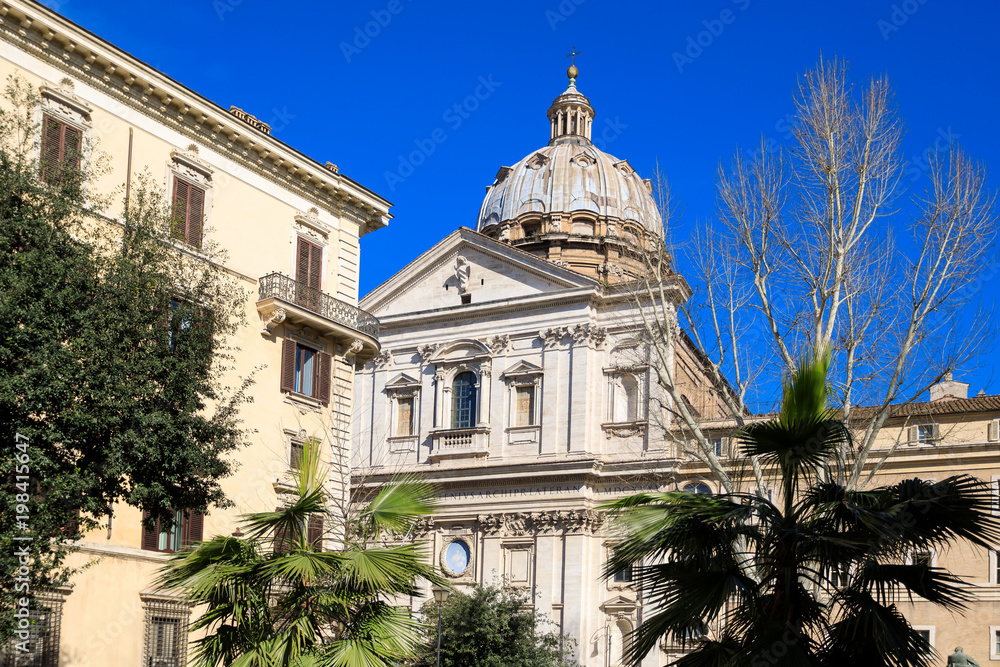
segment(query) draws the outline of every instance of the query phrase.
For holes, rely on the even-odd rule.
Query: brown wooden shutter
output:
[[[180,240],[186,240],[186,225],[189,194],[189,186],[184,180],[174,177],[174,189],[173,208],[171,226],[171,237]]]
[[[311,244],[310,253],[309,282],[309,286],[317,291],[321,290],[321,277],[322,255],[322,248]]]
[[[182,548],[203,540],[203,527],[204,515],[198,511],[186,511],[184,514],[184,524],[182,528]]]
[[[297,243],[297,256],[296,281],[307,286],[309,285],[309,265],[311,254],[310,248],[312,244],[302,238],[298,238]]]
[[[294,341],[288,339],[284,339],[282,345],[281,380],[280,385],[281,391],[294,391],[296,351],[296,345]]]
[[[322,538],[324,530],[324,517],[320,514],[314,514],[309,517],[308,532],[308,542],[311,548],[315,550],[322,550]]]
[[[58,175],[59,171],[62,128],[62,123],[46,115],[43,124],[43,136],[41,152],[42,179],[46,182],[53,182]]]
[[[186,239],[189,244],[200,248],[202,244],[204,214],[205,190],[189,184],[188,190],[189,192],[187,224],[186,225],[187,235]]]
[[[275,534],[273,547],[275,553],[288,553],[291,549],[291,537],[285,529],[281,527],[277,527],[275,530]],[[279,505],[275,510],[277,512],[282,512],[285,508]]]
[[[330,401],[331,389],[332,359],[331,355],[324,352],[318,352],[319,362],[317,365],[318,371],[318,376],[316,384],[318,391],[317,397],[324,405],[328,405]]]
[[[159,532],[158,527],[159,522],[155,521],[152,528],[146,528],[145,522],[142,528],[142,534],[141,549],[148,550],[158,551],[158,536]],[[143,523],[152,515],[150,511],[143,511]]]
[[[82,132],[77,128],[63,123],[63,133],[61,151],[62,160],[71,163],[74,169],[79,169],[81,165],[82,149]]]
[[[300,237],[297,241],[297,257],[296,280],[301,283],[317,290],[321,289],[322,248]]]

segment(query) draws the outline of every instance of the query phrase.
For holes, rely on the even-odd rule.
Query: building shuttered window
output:
[[[46,114],[43,118],[41,157],[41,171],[42,179],[48,183],[55,183],[63,169],[70,167],[79,169],[81,164],[83,131],[80,129]]]
[[[281,390],[295,393],[319,399],[325,405],[329,403],[331,390],[332,356],[328,354],[300,344],[290,339],[284,339],[282,349]]]
[[[300,237],[297,240],[296,283],[298,283],[296,298],[296,303],[316,312],[320,305],[322,266],[322,248]]]
[[[174,176],[173,193],[173,216],[171,224],[171,236],[188,244],[200,248],[202,243],[206,190]]]
[[[175,511],[173,524],[169,529],[160,525],[160,521],[156,520],[151,528],[143,527],[142,541],[141,548],[145,550],[165,552],[177,552],[194,543],[203,540],[203,529],[204,515],[197,511]],[[143,517],[144,521],[150,517],[150,512],[144,510]]]

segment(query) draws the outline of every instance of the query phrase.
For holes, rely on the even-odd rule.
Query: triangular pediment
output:
[[[603,604],[599,607],[606,612],[610,613],[619,612],[617,611],[629,612],[636,608],[636,602],[634,599],[621,595],[617,595],[601,603]]]
[[[379,317],[453,308],[458,309],[485,303],[509,304],[520,298],[531,298],[573,290],[592,290],[599,286],[593,279],[466,228],[461,228],[424,253],[361,300],[361,307]]]
[[[520,361],[504,371],[503,375],[506,377],[513,377],[529,375],[536,375],[543,372],[542,368],[534,364],[527,361]]]
[[[390,381],[386,383],[386,387],[391,388],[395,387],[398,388],[419,385],[419,380],[413,378],[405,373],[401,373]]]

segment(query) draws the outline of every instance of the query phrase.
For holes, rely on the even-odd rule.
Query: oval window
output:
[[[447,547],[445,554],[445,559],[448,569],[456,575],[460,575],[468,568],[470,560],[470,551],[468,546],[464,541],[456,540]]]

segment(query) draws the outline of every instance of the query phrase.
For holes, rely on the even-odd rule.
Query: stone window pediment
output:
[[[503,376],[506,381],[522,380],[520,379],[529,380],[543,373],[543,369],[536,365],[526,361],[521,361],[504,371]]]
[[[89,127],[92,122],[91,116],[92,108],[73,93],[70,87],[65,88],[41,85],[40,92],[43,111],[60,119],[68,121],[77,125]]]
[[[396,392],[418,388],[419,388],[420,384],[419,380],[413,378],[406,374],[400,374],[395,378],[386,384],[386,391],[391,392]]]
[[[475,362],[491,359],[492,354],[489,348],[484,344],[478,341],[470,339],[465,339],[448,343],[440,346],[429,355],[428,363],[438,366],[446,366],[455,364]]]

